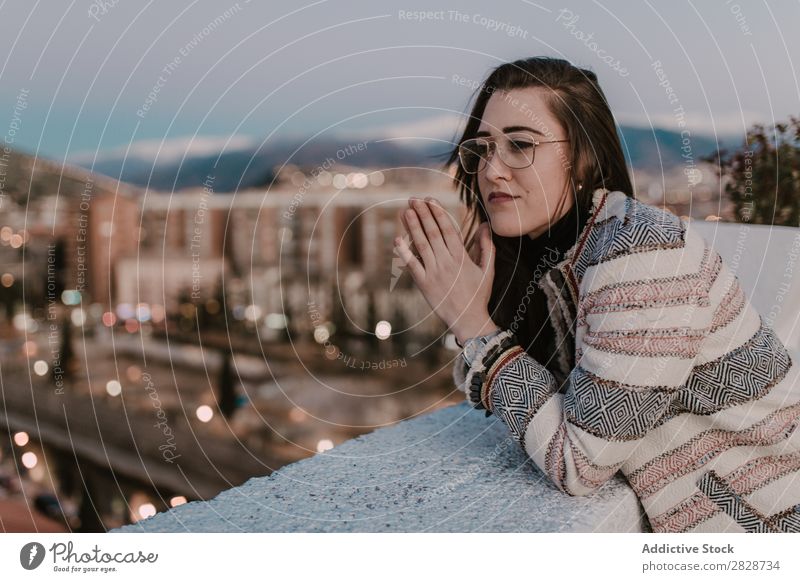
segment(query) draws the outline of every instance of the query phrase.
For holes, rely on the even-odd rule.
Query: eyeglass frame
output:
[[[477,137],[464,140],[458,147],[458,156],[460,165],[464,172],[470,175],[476,175],[487,168],[485,167],[490,163],[498,149],[497,140],[485,137]],[[468,142],[483,140],[492,145],[488,159],[481,157],[484,161],[483,168],[479,167],[475,172],[469,172],[464,163],[462,155],[462,147]],[[543,141],[533,140],[533,150],[530,163],[517,168],[509,165],[501,155],[499,159],[510,169],[524,169],[532,166],[535,159],[535,152],[537,147],[542,144],[566,142],[571,141],[568,139],[561,139],[557,140],[551,140]]]

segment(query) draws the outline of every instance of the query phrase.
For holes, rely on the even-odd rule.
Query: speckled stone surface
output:
[[[646,518],[634,493],[620,474],[588,497],[570,497],[557,490],[510,437],[504,424],[494,416],[487,417],[463,403],[362,435],[314,457],[284,467],[267,477],[256,477],[207,501],[191,502],[112,532],[563,532],[649,532]]]

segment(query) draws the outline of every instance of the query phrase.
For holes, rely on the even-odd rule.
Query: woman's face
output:
[[[476,135],[496,141],[497,148],[489,163],[478,173],[478,188],[493,231],[500,236],[515,237],[526,234],[534,238],[547,231],[549,227],[569,210],[575,202],[568,195],[559,214],[555,216],[558,204],[567,184],[570,149],[568,142],[542,144],[535,147],[534,163],[527,168],[513,169],[500,160],[499,149],[504,146],[512,147],[510,140],[522,148],[534,141],[547,141],[567,138],[566,131],[552,114],[543,99],[545,89],[533,87],[496,92],[490,97]]]

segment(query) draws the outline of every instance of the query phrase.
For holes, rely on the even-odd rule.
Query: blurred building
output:
[[[149,196],[142,209],[144,232],[136,253],[120,259],[116,269],[117,301],[127,303],[165,303],[168,311],[174,309],[189,288],[194,299],[205,300],[219,295],[221,281],[226,280],[226,299],[253,305],[261,316],[286,315],[294,332],[313,331],[315,323],[308,313],[312,309],[324,318],[331,318],[338,302],[342,304],[353,332],[370,326],[370,302],[374,318],[392,320],[398,307],[406,321],[423,321],[418,331],[425,334],[441,332],[424,299],[406,274],[398,278],[397,258],[393,254],[393,238],[405,232],[400,219],[410,193],[389,188],[375,188],[352,191],[324,189],[302,193],[286,189],[208,195],[200,190],[161,196]],[[461,210],[455,192],[434,194],[459,222]]]
[[[147,191],[77,168],[21,157],[40,186],[42,180],[51,180],[25,208],[11,203],[0,209],[0,222],[6,226],[1,252],[6,254],[6,280],[21,280],[24,261],[27,291],[35,304],[44,304],[66,289],[80,290],[83,304],[115,312],[123,304],[128,313],[138,305],[163,307],[168,314],[179,310],[182,303],[223,299],[228,307],[243,307],[256,324],[283,318],[294,333],[312,332],[319,323],[336,317],[337,309],[343,332],[361,334],[380,320],[414,322],[413,335],[439,335],[443,328],[393,254],[393,238],[405,232],[400,217],[411,194],[436,196],[459,223],[462,219],[460,204],[446,174],[427,171],[398,170],[387,178],[384,173],[345,168],[346,173],[305,174],[296,167],[286,167],[278,188],[217,194],[210,176],[203,188],[170,193]],[[271,326],[265,326],[266,335],[276,332]]]
[[[112,312],[124,304],[128,313],[137,306],[156,307],[173,314],[188,302],[224,301],[228,309],[236,308],[264,330],[266,337],[277,334],[275,322],[286,321],[291,332],[310,333],[323,321],[335,322],[339,332],[355,334],[372,333],[377,322],[384,320],[423,338],[436,336],[444,330],[393,252],[393,238],[405,232],[400,217],[411,195],[436,197],[460,225],[465,214],[451,183],[451,175],[429,169],[377,171],[341,166],[318,172],[287,165],[277,172],[276,188],[225,193],[215,192],[213,177],[207,177],[203,187],[171,193],[148,191],[82,170],[37,159],[37,193],[24,208],[8,203],[0,209],[0,240],[7,265],[5,282],[21,280],[23,252],[25,259],[26,292],[41,298],[54,288],[81,290],[84,303],[95,303]],[[637,193],[647,203],[664,205],[678,214],[702,217],[727,213],[708,167],[694,171],[691,185],[680,168],[656,177],[637,171]]]

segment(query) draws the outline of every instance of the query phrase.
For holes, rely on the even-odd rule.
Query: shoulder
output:
[[[587,267],[627,256],[664,250],[685,249],[702,249],[707,246],[706,241],[690,227],[691,223],[683,220],[667,209],[658,207],[638,200],[620,191],[609,192],[605,202],[598,210],[580,258]]]
[[[600,208],[593,228],[595,257],[596,262],[608,260],[620,255],[684,246],[686,224],[678,217],[668,210],[651,205],[635,199],[622,192],[617,191],[609,193],[605,204]]]
[[[702,237],[691,226],[691,222],[686,222],[670,211],[635,199],[625,193],[617,191],[609,193],[603,205],[599,208],[585,246],[574,266],[579,280],[590,277],[592,289],[605,284],[648,278],[680,277],[696,277],[703,274],[708,275],[718,257]]]

